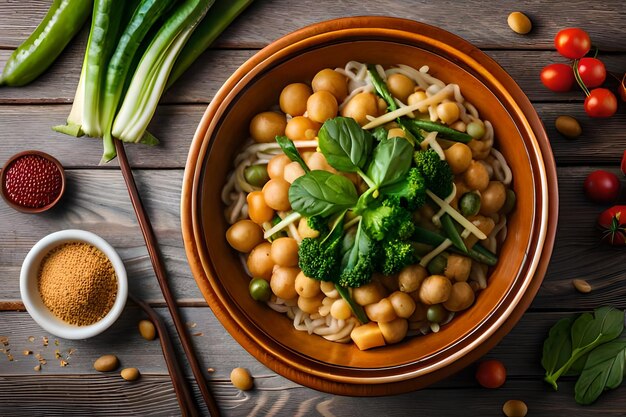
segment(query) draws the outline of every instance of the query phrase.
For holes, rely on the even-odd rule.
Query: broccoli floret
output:
[[[320,216],[312,216],[308,218],[307,219],[307,223],[308,227],[319,232],[321,233],[319,234],[326,234],[328,231],[328,220],[323,218]]]
[[[395,240],[386,241],[382,243],[381,248],[378,265],[380,272],[385,275],[392,275],[400,271],[406,266],[415,263],[416,257],[414,249],[410,243],[395,239]]]
[[[301,241],[298,252],[299,258],[299,266],[305,276],[322,281],[336,281],[339,269],[339,258],[340,240],[338,239],[328,244],[324,244],[324,241],[319,238],[306,238]]]
[[[359,287],[370,282],[374,270],[374,266],[377,260],[377,248],[364,229],[364,223],[362,219],[356,227],[347,231],[343,237],[342,250],[341,272],[339,281],[339,285],[346,287]]]
[[[363,213],[363,223],[366,231],[371,238],[378,241],[395,239],[406,240],[413,234],[415,227],[412,220],[412,214],[409,210],[398,205],[396,199],[385,199],[382,204],[375,208],[365,210]]]
[[[357,262],[353,267],[344,269],[340,276],[339,285],[346,287],[359,287],[370,282],[374,271],[374,267],[375,257],[372,251],[367,253],[360,253]]]
[[[422,176],[417,168],[411,168],[408,172],[405,178],[398,182],[389,186],[383,187],[379,192],[388,199],[391,205],[400,205],[405,206],[411,210],[415,210],[422,206],[425,202],[426,192],[426,187],[424,177]]]
[[[453,174],[449,165],[446,161],[440,159],[439,155],[434,150],[430,149],[425,151],[417,151],[414,155],[414,159],[417,169],[424,179],[426,187],[436,195],[443,199],[452,193],[453,179]]]

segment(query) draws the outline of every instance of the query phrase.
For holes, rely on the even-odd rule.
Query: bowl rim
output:
[[[71,340],[86,339],[98,335],[110,327],[120,316],[125,306],[128,294],[128,285],[127,274],[122,259],[112,246],[101,237],[91,232],[77,229],[68,229],[49,234],[38,241],[30,250],[24,259],[20,273],[20,291],[22,300],[27,311],[36,323],[45,330],[56,336]],[[117,293],[115,301],[109,312],[98,322],[85,326],[78,326],[63,322],[45,307],[41,301],[39,293],[31,282],[37,279],[37,273],[43,257],[53,249],[68,242],[82,242],[90,244],[99,249],[112,262],[117,278]]]
[[[65,171],[61,163],[54,157],[42,151],[34,150],[27,150],[18,153],[10,157],[5,163],[0,172],[0,193],[7,205],[20,212],[33,214],[45,212],[57,205],[64,194],[66,186],[66,178]],[[45,206],[37,207],[27,207],[14,203],[6,194],[5,182],[7,169],[16,161],[21,158],[29,155],[37,155],[55,164],[61,175],[61,188],[58,196],[51,202]]]
[[[193,236],[198,196],[189,192],[197,187],[208,141],[205,137],[213,118],[220,119],[220,104],[228,98],[232,86],[245,79],[249,72],[263,61],[291,45],[311,39],[318,35],[353,29],[383,30],[389,32],[398,32],[415,36],[424,31],[438,36],[437,40],[454,41],[454,50],[475,61],[474,57],[479,56],[485,61],[478,65],[487,73],[498,73],[497,83],[505,82],[508,86],[502,89],[514,98],[521,118],[527,129],[534,134],[533,141],[540,162],[543,157],[544,171],[539,171],[543,186],[541,230],[534,251],[542,253],[534,258],[530,269],[535,271],[534,279],[530,273],[524,287],[517,293],[515,307],[509,308],[509,314],[498,317],[496,323],[491,325],[491,338],[464,356],[460,354],[456,362],[465,366],[495,345],[521,316],[536,293],[545,272],[553,244],[558,203],[556,192],[556,175],[551,150],[540,120],[530,102],[510,76],[493,60],[477,48],[457,36],[438,28],[409,20],[385,17],[357,17],[339,19],[312,25],[284,37],[260,51],[234,73],[216,95],[199,125],[191,146],[186,168],[181,206],[181,216],[183,235],[190,266],[200,289],[222,323],[244,348],[277,372],[285,375],[285,366],[289,368],[288,377],[306,385],[329,392],[353,395],[375,395],[401,392],[417,388],[424,384],[413,383],[408,387],[398,386],[398,377],[384,378],[342,378],[302,367],[294,377],[293,364],[283,363],[278,353],[272,352],[263,344],[263,352],[256,352],[253,345],[260,342],[255,335],[243,335],[236,319],[230,316],[230,309],[219,294],[212,289],[198,251],[198,243]],[[437,380],[457,370],[448,365],[439,367],[434,371],[422,376],[437,374]],[[400,379],[413,378],[418,375],[410,374]],[[373,389],[362,384],[376,384]]]

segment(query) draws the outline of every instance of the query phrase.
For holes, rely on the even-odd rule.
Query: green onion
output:
[[[126,78],[132,67],[133,58],[145,36],[153,25],[174,2],[174,0],[142,0],[134,12],[128,25],[122,35],[108,66],[106,75],[101,118],[101,125],[103,129],[104,151],[101,163],[108,162],[116,156],[115,148],[111,131],[116,112],[124,89]]]
[[[235,18],[251,4],[253,0],[216,0],[210,11],[199,24],[184,47],[176,61],[167,82],[166,89],[168,89],[193,63],[232,22]]]
[[[153,115],[175,61],[193,31],[215,0],[186,0],[176,8],[173,15],[168,19],[152,41],[142,58],[134,74],[123,102],[113,124],[112,132],[113,136],[127,142],[140,142],[149,122]]]
[[[454,221],[449,214],[445,213],[440,219],[442,226],[448,237],[452,242],[454,246],[466,254],[468,250],[462,238],[457,229]]]

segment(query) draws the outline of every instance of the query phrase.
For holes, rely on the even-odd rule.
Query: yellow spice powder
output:
[[[63,244],[55,248],[46,255],[41,264],[38,275],[38,287],[43,303],[51,312],[64,321],[76,325],[83,326],[92,324],[100,320],[109,312],[113,305],[117,294],[117,279],[112,263],[100,250],[93,246],[85,243],[76,242]]]

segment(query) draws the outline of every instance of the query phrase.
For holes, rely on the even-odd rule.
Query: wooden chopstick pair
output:
[[[169,287],[165,268],[160,255],[156,238],[150,221],[145,211],[134,180],[131,168],[126,155],[123,143],[115,138],[115,145],[118,159],[134,210],[144,238],[155,274],[166,303],[193,374],[202,396],[211,416],[220,417],[220,412],[215,399],[210,390],[196,356],[189,336],[176,306],[176,302]],[[164,335],[166,342],[161,339],[162,346],[167,364],[183,415],[198,415],[198,410],[194,402],[187,382],[176,360],[171,341],[167,340],[167,331],[161,322],[162,328],[158,329],[160,338]],[[154,321],[156,325],[160,321]]]

